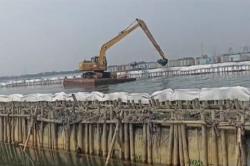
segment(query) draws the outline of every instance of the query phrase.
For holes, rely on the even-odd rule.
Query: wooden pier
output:
[[[0,103],[0,141],[3,143],[14,144],[21,147],[24,151],[28,148],[72,151],[81,154],[87,154],[105,157],[117,158],[123,160],[153,164],[176,165],[188,166],[198,162],[205,166],[210,165],[237,165],[246,166],[249,159],[248,152],[249,154],[250,134],[250,101],[244,102],[236,100],[202,101],[197,100],[187,101],[168,101],[162,102],[151,100],[149,104],[136,103],[132,101],[123,102],[119,101],[109,101],[101,102],[97,101],[89,102],[81,102],[76,101],[36,102],[14,102]]]

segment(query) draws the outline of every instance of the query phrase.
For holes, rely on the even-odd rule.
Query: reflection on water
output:
[[[155,91],[164,89],[169,88],[175,89],[192,88],[207,88],[211,87],[234,86],[239,86],[250,87],[250,71],[244,71],[242,72],[223,73],[219,73],[200,75],[181,76],[175,77],[166,77],[146,79],[140,79],[136,81],[118,84],[104,85],[96,87],[78,88],[69,88],[65,89],[62,85],[39,86],[29,87],[2,88],[0,88],[0,94],[8,94],[19,93],[23,94],[38,93],[55,93],[60,92],[73,93],[81,91],[86,92],[94,91],[98,91],[106,93],[121,91],[130,92],[144,92],[151,93]]]
[[[21,147],[15,147],[11,145],[0,143],[0,166],[54,166],[101,166],[105,165],[105,160],[104,158],[82,155],[81,156],[76,154],[77,153],[58,152],[54,152],[46,150],[41,150],[27,149],[24,153]],[[146,166],[143,164],[137,164],[133,163],[123,162],[119,160],[110,160],[110,166]]]

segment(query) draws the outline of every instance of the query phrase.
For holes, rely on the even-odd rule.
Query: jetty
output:
[[[225,73],[234,72],[249,71],[250,69],[250,61],[246,61],[242,62],[234,62],[218,63],[214,64],[198,65],[179,67],[165,67],[152,69],[148,69],[132,71],[127,71],[117,72],[117,75],[121,76],[125,76],[125,75],[130,78],[145,78],[164,77],[177,76],[194,75],[198,75],[214,73]]]

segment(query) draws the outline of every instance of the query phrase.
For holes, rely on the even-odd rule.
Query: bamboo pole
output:
[[[32,118],[31,121],[31,123],[29,127],[28,134],[27,138],[24,145],[23,150],[25,152],[28,142],[30,138],[31,133],[34,123],[34,118]]]
[[[216,129],[214,125],[211,129],[212,131],[212,147],[211,147],[213,156],[212,159],[213,157],[213,162],[214,166],[218,166],[218,157],[217,142],[216,130],[215,132]],[[213,122],[215,119],[215,111],[212,111],[212,114],[211,114]]]
[[[124,126],[124,158],[125,160],[129,160],[129,155],[130,157],[129,150],[129,141],[128,128],[129,124],[127,123],[125,123]]]
[[[81,124],[78,124],[78,128],[77,135],[78,144],[77,149],[78,149],[82,152],[84,148],[83,147],[83,124],[79,123]]]
[[[112,142],[113,135],[114,131],[114,127],[112,123],[110,123],[109,126],[109,131],[108,135],[109,133],[108,138],[108,152],[111,148],[111,146],[110,142]]]
[[[85,149],[85,153],[89,154],[89,134],[88,130],[89,132],[88,124],[84,124],[85,129],[84,140],[85,140],[84,143]]]
[[[89,129],[89,154],[93,154],[94,150],[93,149],[93,131],[92,124],[90,124],[88,125]]]
[[[184,166],[184,159],[183,146],[182,137],[181,126],[179,125],[177,126],[178,132],[178,139],[177,139],[179,147],[179,162],[180,164],[178,165],[183,166]]]
[[[27,126],[26,119],[24,116],[22,119],[22,131],[23,139],[22,137],[23,143],[24,143],[27,137]],[[24,111],[22,111],[22,114],[24,114]]]
[[[151,129],[151,125],[150,121],[147,125],[147,155],[148,153],[147,160],[149,164],[152,164],[153,163],[152,158],[152,140]]]
[[[39,141],[40,139],[39,144],[39,148],[42,148],[43,146],[43,140],[44,126],[44,122],[41,121],[40,124],[39,137],[40,137]],[[41,117],[45,116],[44,115],[44,109],[42,109],[41,112]]]
[[[97,123],[96,128],[96,135],[95,135],[94,136],[95,140],[97,141],[97,147],[96,152],[97,150],[96,155],[101,155],[101,139],[100,128],[101,128],[99,123]],[[96,136],[96,138],[95,137]]]
[[[222,152],[222,160],[223,166],[227,166],[228,165],[227,152],[227,148],[225,134],[225,130],[221,130],[220,132],[221,136],[221,140]],[[224,119],[224,115],[221,111],[220,116],[220,120],[222,121],[226,120]]]
[[[201,155],[202,161],[204,165],[204,166],[208,166],[208,157],[207,153],[208,155],[207,142],[207,132],[206,125],[202,125],[202,130],[201,128],[202,132],[202,153]],[[205,117],[204,113],[201,113],[201,120],[204,121],[205,121]]]
[[[3,142],[4,142],[4,130],[3,121],[3,117],[0,117],[0,141]]]
[[[103,157],[106,157],[107,155],[107,125],[105,122],[103,125],[102,140],[102,151]]]
[[[119,155],[120,159],[124,159],[124,144],[123,137],[124,139],[123,130],[123,126],[122,122],[119,126],[119,130],[118,133],[119,131],[118,136],[119,136],[118,139],[118,144],[120,148],[119,151],[120,149],[119,153],[121,153]]]
[[[130,149],[130,160],[133,161],[135,160],[135,156],[134,141],[134,134],[133,125],[131,122],[129,125],[129,135]]]
[[[181,130],[182,140],[183,150],[184,158],[184,162],[185,166],[189,166],[190,164],[189,154],[188,152],[187,137],[186,132],[185,125],[181,125]]]
[[[241,144],[240,148],[241,158],[241,162],[242,166],[247,166],[247,156],[246,151],[247,147],[246,142],[246,138],[244,128],[242,127],[241,131],[240,129],[241,133],[240,132],[241,136],[241,142],[240,146]],[[241,123],[243,126],[245,122],[245,118],[243,114],[241,114]]]
[[[66,125],[64,126],[65,130],[65,147],[66,151],[70,151],[70,128],[69,117],[68,117]]]
[[[146,163],[147,161],[147,126],[145,122],[143,125],[143,149],[142,162]]]
[[[177,125],[174,125],[174,137],[173,142],[174,140],[173,147],[173,161],[172,162],[173,166],[175,166],[179,165],[179,157],[178,152],[179,154],[178,149],[178,129]]]
[[[117,135],[119,127],[119,120],[116,125],[116,127],[112,138],[111,145],[110,149],[109,150],[108,155],[105,162],[105,166],[107,166],[110,158],[111,156],[111,155],[113,148]]]
[[[172,125],[170,125],[169,133],[168,142],[168,154],[167,161],[167,165],[172,165],[172,152],[173,148],[174,134],[174,126]]]

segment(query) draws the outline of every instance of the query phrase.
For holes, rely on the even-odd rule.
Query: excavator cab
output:
[[[91,58],[91,62],[98,63],[98,56],[93,57]]]

